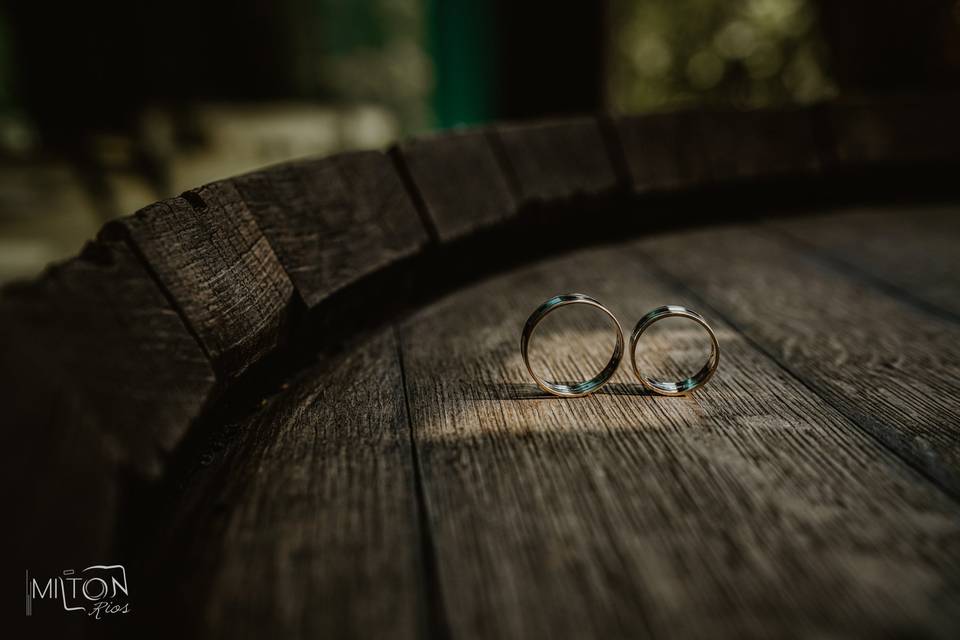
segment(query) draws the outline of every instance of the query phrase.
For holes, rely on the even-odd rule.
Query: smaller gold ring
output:
[[[582,397],[594,392],[607,383],[620,364],[623,355],[624,341],[622,329],[618,320],[607,308],[592,297],[582,294],[573,293],[559,295],[549,299],[542,304],[530,315],[523,329],[521,340],[521,353],[528,372],[540,388],[550,394],[563,397]],[[613,320],[617,334],[616,346],[610,359],[600,373],[588,380],[572,385],[551,383],[534,372],[529,360],[528,349],[530,340],[538,324],[548,315],[561,307],[572,304],[585,304],[598,308]]]
[[[669,396],[678,396],[690,392],[703,385],[710,379],[718,367],[720,356],[719,344],[715,333],[703,317],[698,313],[682,306],[672,305],[665,305],[657,308],[647,313],[637,324],[631,336],[630,347],[631,364],[634,372],[645,388],[654,393]],[[705,329],[711,340],[711,353],[706,363],[697,373],[686,379],[674,382],[645,377],[640,373],[636,360],[636,348],[640,337],[648,328],[658,321],[670,317],[682,317],[695,321]]]

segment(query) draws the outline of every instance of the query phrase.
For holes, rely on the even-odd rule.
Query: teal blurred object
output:
[[[428,26],[428,48],[434,65],[434,82],[433,105],[436,128],[485,123],[494,118],[496,106],[496,75],[498,46],[495,13],[495,3],[470,0],[427,0]]]

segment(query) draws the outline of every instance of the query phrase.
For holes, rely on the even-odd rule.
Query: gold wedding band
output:
[[[656,308],[645,315],[637,324],[631,336],[630,347],[631,362],[634,372],[646,389],[657,394],[669,396],[677,396],[690,392],[703,385],[709,380],[718,367],[720,355],[719,343],[715,334],[704,318],[698,313],[684,307],[675,305],[667,305]],[[674,382],[645,377],[640,373],[636,360],[636,348],[640,337],[648,328],[658,321],[669,317],[680,317],[689,319],[701,325],[707,332],[711,340],[711,353],[706,363],[697,373],[686,379]]]
[[[523,329],[521,340],[521,353],[527,369],[539,388],[550,394],[563,397],[581,397],[594,392],[607,383],[618,367],[623,356],[624,340],[622,329],[616,317],[604,306],[592,297],[582,294],[573,293],[555,296],[541,304],[529,317]],[[588,380],[572,385],[551,383],[535,373],[529,361],[528,348],[530,340],[538,324],[548,315],[561,307],[573,304],[585,304],[598,308],[613,320],[617,334],[616,346],[610,359],[601,372]]]

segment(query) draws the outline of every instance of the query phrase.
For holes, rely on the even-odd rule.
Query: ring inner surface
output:
[[[655,387],[668,393],[684,393],[695,388],[709,377],[713,360],[715,356],[712,352],[707,362],[695,375],[676,381],[670,381],[648,377],[644,378],[650,385]]]
[[[617,352],[615,351],[602,371],[595,376],[585,381],[572,385],[550,382],[546,380],[541,376],[540,378],[542,382],[560,392],[580,395],[585,394],[603,385],[612,375],[618,364]]]

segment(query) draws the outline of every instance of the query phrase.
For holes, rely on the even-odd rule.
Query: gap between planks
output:
[[[915,307],[866,278],[851,278],[849,273],[774,234],[765,233],[755,224],[680,233],[640,242],[641,250],[655,269],[720,314],[766,354],[848,418],[956,498],[960,498],[960,434],[946,428],[957,416],[959,386],[944,367],[956,369],[959,354],[948,338],[960,334],[953,322]],[[682,262],[671,259],[677,255],[687,256]],[[845,363],[831,362],[838,357]]]
[[[412,474],[414,479],[414,496],[417,512],[417,524],[419,533],[421,564],[423,574],[425,602],[421,605],[426,609],[424,618],[426,626],[425,637],[431,640],[448,640],[451,636],[442,590],[440,586],[438,560],[423,485],[423,472],[411,417],[410,400],[407,384],[403,353],[402,337],[398,328],[395,324],[391,329],[395,339],[401,387],[404,399],[405,417],[408,429],[411,457]]]
[[[889,295],[902,300],[926,312],[960,324],[960,306],[939,290],[934,296],[925,290],[932,278],[943,280],[949,288],[960,267],[960,258],[947,256],[947,252],[934,248],[940,269],[935,274],[904,270],[901,263],[907,261],[917,264],[929,263],[932,235],[942,242],[945,237],[956,246],[960,241],[960,225],[955,221],[960,212],[957,206],[946,208],[942,206],[925,206],[918,211],[908,213],[888,207],[863,207],[852,211],[834,212],[785,220],[772,220],[757,226],[758,231],[769,234],[820,260],[837,271],[862,280]],[[904,245],[901,231],[913,231],[914,241]],[[863,246],[864,234],[872,234],[869,250]],[[891,216],[899,217],[897,226],[890,230]],[[835,247],[825,236],[834,236],[838,241]],[[816,239],[812,238],[810,231],[820,226]],[[878,235],[876,227],[885,224],[887,229]],[[888,235],[889,245],[881,248],[875,245],[886,244],[883,234]],[[898,253],[899,262],[889,260],[892,253]],[[870,223],[874,228],[863,228]],[[953,278],[944,277],[953,272]]]
[[[812,394],[842,414],[847,415],[842,406],[821,393],[817,388],[777,358],[776,354],[761,342],[751,337],[735,319],[717,309],[700,294],[648,256],[644,256],[643,263],[649,268],[674,286],[684,291],[702,307],[709,315],[720,318],[732,327],[759,352],[764,354],[768,359],[786,374],[803,386]],[[960,494],[950,490],[950,486],[945,486],[938,478],[913,459],[905,455],[894,446],[871,430],[863,428],[854,418],[849,418],[853,424],[872,440],[911,467],[927,480],[946,492],[955,501],[960,505]],[[781,234],[770,234],[775,237]]]

